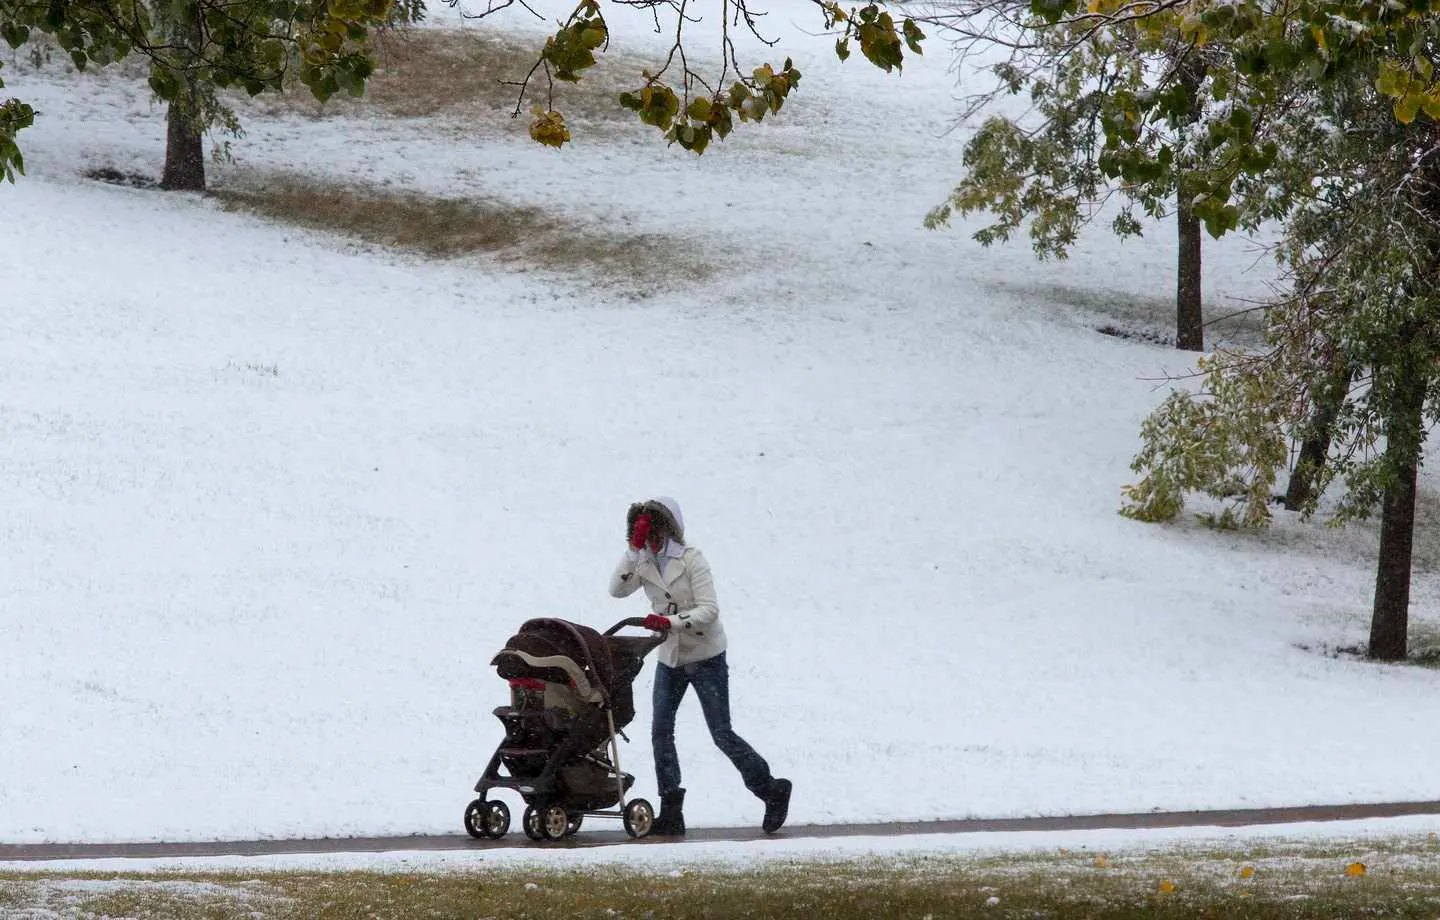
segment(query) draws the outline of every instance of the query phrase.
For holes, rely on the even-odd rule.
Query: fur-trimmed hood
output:
[[[632,531],[636,519],[642,514],[649,514],[653,520],[657,520],[677,543],[684,544],[684,522],[680,507],[674,497],[660,496],[643,502],[638,502],[631,505],[627,514],[626,531],[627,538]]]

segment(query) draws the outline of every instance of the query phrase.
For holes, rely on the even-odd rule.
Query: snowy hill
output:
[[[216,184],[286,173],[542,209],[593,233],[662,234],[709,270],[661,274],[640,289],[471,257],[440,261],[224,210],[213,200],[102,184],[81,177],[96,165],[158,174],[165,120],[140,81],[6,66],[7,89],[42,112],[24,140],[30,176],[0,190],[5,329],[0,376],[0,635],[4,635],[0,840],[15,842],[459,831],[461,810],[499,735],[491,711],[507,694],[486,663],[524,618],[557,615],[603,627],[642,610],[605,594],[631,500],[673,494],[712,565],[729,636],[735,728],[797,785],[791,821],[824,822],[1436,798],[1440,671],[1367,665],[1330,652],[1365,639],[1376,535],[1369,525],[1338,532],[1285,517],[1263,536],[1141,525],[1116,515],[1141,419],[1162,398],[1154,379],[1189,366],[1173,349],[1096,333],[1102,324],[1163,329],[1174,284],[1173,236],[1162,227],[1122,246],[1097,230],[1066,264],[1035,264],[1025,243],[984,251],[961,229],[930,233],[920,220],[960,175],[953,81],[939,44],[894,77],[836,61],[802,5],[779,5],[772,24],[806,78],[776,121],[742,128],[697,161],[638,126],[597,129],[560,153],[536,146],[502,114],[480,135],[441,119],[382,117],[357,107],[323,118],[255,107]],[[692,825],[757,823],[761,809],[706,736],[697,704],[682,706],[679,740]],[[1216,315],[1263,291],[1267,277],[1244,240],[1208,245],[1207,296]],[[1437,631],[1440,547],[1422,535],[1412,603],[1417,637]],[[653,797],[645,703],[624,752],[642,793]],[[1436,507],[1422,495],[1422,531]]]

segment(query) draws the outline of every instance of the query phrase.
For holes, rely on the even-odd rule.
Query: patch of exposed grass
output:
[[[123,171],[107,166],[103,166],[86,170],[83,174],[86,178],[106,183],[144,189],[155,189],[159,188],[159,183],[151,177],[132,171]]]
[[[1432,838],[1315,846],[1286,845],[1228,851],[1187,849],[1107,854],[1091,850],[1019,855],[921,855],[879,859],[778,862],[756,869],[694,860],[684,847],[673,848],[674,864],[648,873],[611,866],[566,870],[513,867],[480,871],[211,874],[86,875],[61,877],[45,873],[0,874],[7,909],[22,912],[44,906],[53,917],[202,917],[217,920],[350,920],[354,918],[532,918],[538,920],[613,920],[617,918],[848,920],[880,918],[1093,918],[1097,920],[1232,918],[1329,920],[1362,916],[1434,919],[1440,912],[1440,849]]]
[[[510,124],[508,116],[516,107],[520,87],[509,84],[523,80],[538,58],[544,39],[506,34],[489,26],[459,29],[413,28],[382,32],[373,37],[372,46],[377,66],[362,97],[336,96],[322,105],[298,82],[283,96],[258,96],[255,103],[272,111],[287,109],[317,116],[376,110],[395,117],[425,117],[444,115],[501,128]],[[638,123],[633,113],[620,108],[616,99],[621,90],[638,88],[643,83],[642,68],[658,69],[659,62],[611,51],[576,84],[556,83],[553,103],[569,120]],[[520,114],[528,120],[531,103],[547,103],[544,73],[536,72]]]
[[[634,234],[577,224],[537,207],[523,207],[481,198],[448,198],[413,192],[388,191],[291,176],[237,178],[213,192],[227,208],[243,210],[304,227],[338,233],[379,246],[409,250],[435,258],[482,254],[516,270],[541,270],[642,298],[677,285],[699,283],[714,274],[714,267],[696,258],[676,255],[675,240],[650,234]]]
[[[996,285],[1002,290],[1031,295],[1038,305],[1060,305],[1068,312],[1080,311],[1091,314],[1096,331],[1112,336],[1174,347],[1177,310],[1174,297],[1150,297],[1112,291],[1098,291],[1057,284],[1012,284]],[[1252,346],[1263,342],[1263,318],[1259,311],[1240,309],[1232,305],[1211,302],[1204,305],[1206,325],[1204,332],[1207,344],[1225,343]]]
[[[10,877],[0,882],[0,916],[28,918],[149,918],[184,918],[198,920],[228,920],[239,917],[285,916],[295,905],[285,903],[283,893],[267,883],[235,878],[224,879],[150,876],[48,875]]]

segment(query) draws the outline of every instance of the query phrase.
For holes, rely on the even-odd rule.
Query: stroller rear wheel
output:
[[[475,799],[466,807],[464,819],[465,828],[470,835],[478,839],[497,839],[502,837],[508,832],[510,823],[510,813],[508,807],[503,801]]]
[[[540,837],[549,841],[557,841],[564,838],[564,833],[570,825],[570,815],[564,810],[564,805],[546,805],[537,812],[536,822],[540,825]]]
[[[642,838],[649,834],[653,827],[655,817],[653,807],[647,800],[640,798],[632,800],[625,806],[622,817],[625,830],[632,838]]]
[[[544,808],[539,814],[539,823],[541,832],[546,840],[557,841],[564,838],[570,822],[570,817],[562,805],[551,805]]]

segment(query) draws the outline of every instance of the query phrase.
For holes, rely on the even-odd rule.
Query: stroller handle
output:
[[[640,617],[630,617],[621,620],[612,626],[602,634],[606,636],[613,636],[621,629],[627,627],[644,627],[644,618]]]

